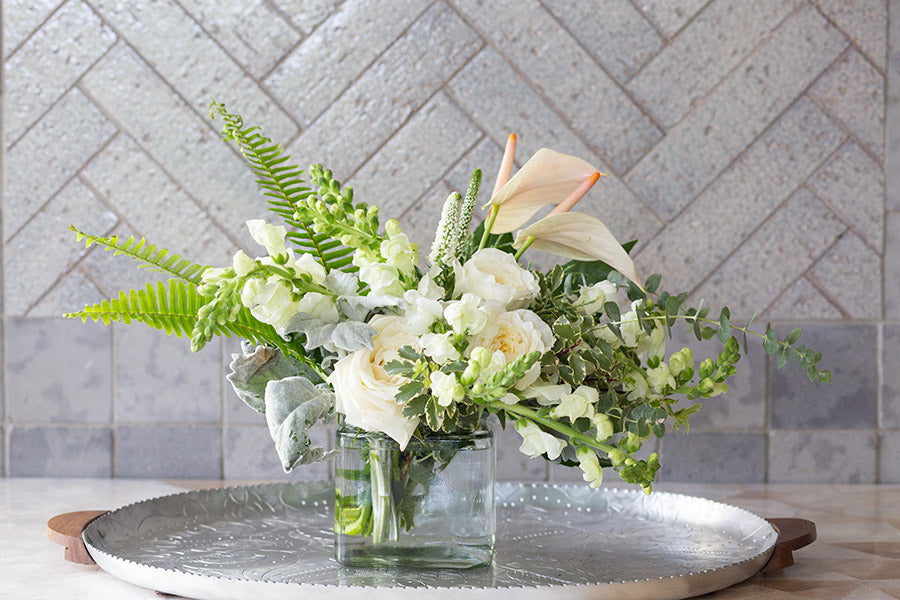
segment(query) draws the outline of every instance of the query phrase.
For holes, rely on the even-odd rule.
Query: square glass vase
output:
[[[495,535],[495,505],[494,501],[495,455],[492,432],[481,429],[470,433],[432,435],[420,440],[414,437],[402,451],[397,442],[383,434],[368,432],[343,424],[337,431],[335,522],[335,549],[337,561],[346,566],[361,567],[434,568],[468,568],[491,564]]]

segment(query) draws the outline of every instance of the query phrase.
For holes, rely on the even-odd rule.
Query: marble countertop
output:
[[[819,540],[795,553],[795,565],[782,571],[756,575],[742,584],[705,597],[714,600],[750,598],[763,600],[818,599],[900,600],[900,486],[846,485],[739,485],[667,484],[657,489],[705,497],[742,507],[765,517],[802,517],[816,522]],[[14,478],[0,480],[0,565],[0,598],[39,600],[79,598],[128,600],[161,598],[155,593],[117,580],[94,566],[76,565],[63,560],[63,549],[49,541],[45,534],[47,520],[54,515],[75,510],[110,509],[147,498],[194,488],[227,485],[244,482],[199,482],[144,480],[85,480]]]

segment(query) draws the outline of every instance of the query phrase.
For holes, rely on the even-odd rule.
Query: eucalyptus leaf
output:
[[[311,447],[308,430],[318,422],[326,419],[331,415],[334,404],[334,393],[325,385],[317,386],[304,377],[295,376],[268,382],[265,392],[265,409],[268,428],[285,472],[290,472],[294,467],[330,457],[330,453],[319,447]]]

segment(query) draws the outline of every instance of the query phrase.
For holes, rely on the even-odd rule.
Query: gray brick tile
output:
[[[882,315],[881,284],[882,262],[880,257],[858,237],[849,232],[811,269],[810,276],[814,281],[843,307],[853,319],[879,319]]]
[[[3,36],[3,58],[8,57],[10,53],[30,36],[51,14],[64,1],[60,0],[7,0],[4,4],[4,17],[2,25]],[[9,17],[15,15],[14,19]]]
[[[628,87],[665,128],[673,126],[733,68],[739,64],[761,39],[798,6],[801,0],[766,0],[750,3],[743,0],[718,0],[703,11],[629,83]]]
[[[663,40],[656,31],[629,2],[621,0],[601,0],[588,4],[572,0],[551,0],[543,3],[547,9],[567,27],[608,71],[621,82],[627,79],[661,48]]]
[[[238,156],[227,147],[223,141],[184,107],[138,57],[123,47],[117,47],[84,78],[83,86],[111,116],[124,126],[129,134],[195,199],[203,205],[218,222],[248,249],[257,247],[245,230],[244,223],[247,219],[260,218],[265,214],[265,201],[259,192],[251,174]],[[240,112],[243,108],[236,103],[231,108]]]
[[[58,319],[8,319],[5,324],[6,392],[8,418],[17,423],[54,422],[81,423],[107,423],[112,415],[111,385],[109,372],[111,348],[110,330],[102,325],[83,324],[79,321]]]
[[[846,39],[813,8],[807,5],[781,26],[756,54],[724,81],[707,100],[676,127],[632,170],[627,179],[658,211],[669,217],[674,216],[776,117],[784,110],[809,83],[836,58],[846,46]]]
[[[748,336],[748,345],[749,351],[738,363],[738,373],[728,380],[729,391],[725,394],[701,401],[703,405],[701,410],[690,418],[691,427],[706,430],[725,429],[732,430],[763,429],[766,425],[766,354],[756,339]],[[707,358],[716,359],[722,349],[722,345],[716,338],[699,342],[692,333],[688,333],[680,324],[674,330],[673,338],[667,341],[666,350],[669,355],[687,346],[693,350],[696,365]]]
[[[331,461],[319,462],[298,467],[289,474],[284,473],[267,426],[258,426],[240,427],[232,426],[227,428],[225,434],[225,478],[229,479],[319,481],[330,479]],[[309,432],[313,444],[327,448],[333,446],[331,433],[326,428],[316,427]]]
[[[884,276],[883,281],[885,305],[885,319],[900,321],[900,212],[887,212],[886,216],[886,236],[884,250]]]
[[[863,49],[872,60],[883,70],[886,52],[886,25],[888,21],[887,4],[886,0],[817,0],[817,3],[828,16]]]
[[[9,439],[9,475],[15,476],[64,477],[107,477],[111,476],[112,452],[112,434],[108,428],[90,427],[69,428],[61,427],[13,427],[8,431]]]
[[[821,103],[832,114],[845,124],[873,154],[879,157],[883,156],[884,108],[884,77],[855,50],[851,51],[835,63],[816,83],[810,90],[810,95]]]
[[[456,164],[443,179],[452,189],[464,194],[473,172],[477,168],[482,169],[482,183],[479,195],[479,204],[483,205],[488,201],[492,192],[503,153],[503,148],[489,137],[483,137],[481,141],[464,156]],[[520,153],[517,163],[523,164],[528,157]]]
[[[272,68],[300,38],[300,34],[285,21],[280,14],[261,1],[247,2],[240,0],[228,0],[212,3],[201,0],[180,0],[180,4],[227,50],[229,54],[255,77],[260,77]]]
[[[492,48],[486,48],[447,85],[448,91],[497,145],[504,144],[509,133],[514,131],[518,135],[517,157],[523,162],[542,146],[583,158],[604,172],[608,172],[602,160],[588,149],[515,73]],[[599,216],[621,240],[648,239],[660,228],[660,222],[616,176],[610,175],[599,182],[588,196],[578,205],[577,210]],[[495,175],[491,174],[488,184],[492,190]]]
[[[881,249],[883,241],[883,215],[884,197],[883,174],[881,168],[875,163],[853,142],[843,147],[809,182],[810,189],[850,223],[873,248]]]
[[[766,318],[774,320],[788,321],[807,320],[836,320],[842,317],[841,312],[805,277],[800,279],[785,290],[781,297],[777,299],[765,313]]]
[[[288,140],[298,131],[296,125],[265,93],[199,26],[174,0],[133,4],[119,2],[115,0],[96,0],[93,5],[164,78],[176,90],[196,109],[205,114],[211,98],[215,98],[246,117],[248,123],[259,124],[273,139]]]
[[[769,450],[769,481],[773,483],[875,483],[876,437],[874,431],[855,431],[833,430],[829,431],[774,431],[770,433]]]
[[[151,329],[141,324],[115,325],[114,348],[115,363],[114,374],[117,423],[179,422],[184,423],[216,423],[221,422],[223,374],[221,368],[221,342],[216,338],[197,354],[191,353],[189,340],[166,336],[164,332]]]
[[[843,224],[807,190],[802,189],[785,204],[701,285],[693,296],[705,299],[713,306],[728,305],[734,314],[746,319],[756,311],[761,311],[773,301],[788,284],[800,276],[833,242],[845,229]]]
[[[332,104],[338,97],[412,22],[429,4],[428,0],[390,0],[374,3],[358,0],[350,0],[344,4],[293,51],[265,80],[272,91],[305,127]],[[318,160],[311,156],[307,160]]]
[[[337,9],[341,4],[343,0],[273,0],[273,4],[281,9],[291,22],[305,34],[310,34],[326,17]]]
[[[792,362],[777,371],[774,359],[770,361],[770,411],[771,427],[775,429],[807,429],[826,428],[867,429],[876,427],[876,400],[878,393],[877,356],[877,326],[868,324],[857,323],[809,324],[804,326],[800,342],[824,354],[819,368],[831,370],[833,382],[829,384],[810,383],[805,371]],[[786,325],[776,329],[782,337],[790,328]]]
[[[602,70],[565,30],[561,28],[536,0],[520,1],[453,0],[454,5],[467,13],[480,15],[472,23],[504,53],[523,75],[537,86],[548,100],[567,116],[574,130],[579,132],[602,152],[611,166],[619,172],[624,172],[662,137],[662,133],[633,102]]]
[[[675,3],[668,0],[640,0],[639,5],[644,14],[660,27],[664,34],[671,37],[692,18],[696,13],[702,9],[707,0],[681,0]]]
[[[23,229],[7,243],[4,254],[5,282],[5,309],[8,314],[24,314],[86,251],[83,244],[75,241],[75,236],[67,229],[70,224],[104,233],[110,230],[117,221],[117,217],[91,193],[89,189],[77,180],[73,180]]]
[[[886,428],[900,429],[900,371],[897,367],[897,358],[900,354],[900,323],[884,323],[882,333],[883,338],[882,351],[882,406],[881,425]]]
[[[69,273],[50,290],[28,313],[28,317],[58,317],[65,313],[80,310],[83,306],[97,302],[104,296],[103,292],[81,271],[77,268]]]
[[[468,117],[449,100],[443,92],[439,92],[411,118],[372,159],[363,165],[350,182],[360,197],[380,206],[382,218],[400,215],[418,198],[438,181],[446,170],[464,155],[478,140],[481,134]]]
[[[885,205],[887,210],[900,211],[900,169],[895,168],[900,162],[900,19],[894,18],[890,24],[891,49],[887,71],[886,124],[885,138],[886,166],[885,172],[886,182],[886,201]]]
[[[773,124],[754,144],[683,212],[669,222],[665,229],[638,254],[638,264],[648,273],[658,272],[664,275],[663,283],[670,289],[690,289],[711,272],[744,240],[792,193],[841,142],[843,135],[837,126],[808,99],[802,99]]]
[[[112,30],[105,26],[87,4],[78,1],[67,3],[42,26],[6,64],[4,131],[4,145],[8,146],[32,125],[45,110],[71,87],[91,64],[101,57],[115,42],[116,36]]]
[[[894,431],[882,433],[879,451],[879,470],[880,478],[878,483],[896,484],[900,483],[900,463],[897,459],[900,454],[900,432]]]
[[[119,136],[87,165],[82,172],[84,179],[138,231],[140,235],[159,247],[169,249],[171,253],[180,254],[197,263],[215,265],[228,264],[235,249],[222,230],[209,220],[207,214],[168,177],[150,157],[127,136]]]
[[[3,239],[7,240],[58,190],[80,169],[86,159],[100,148],[116,131],[115,127],[79,90],[73,90],[57,103],[4,157],[5,177],[3,195]]]
[[[662,480],[668,482],[675,481],[721,483],[763,483],[766,478],[766,462],[767,442],[765,433],[707,433],[695,432],[688,434],[681,431],[668,433],[662,440],[662,457],[659,475]]]
[[[223,474],[222,463],[222,431],[220,427],[202,426],[121,426],[117,428],[115,453],[116,475],[120,477],[161,478],[221,478]]]
[[[496,464],[496,477],[498,481],[546,481],[548,477],[548,462],[542,458],[532,458],[518,451],[523,439],[515,430],[512,422],[508,422],[505,429],[500,429],[498,425],[494,432],[494,443],[497,455]]]
[[[366,71],[361,78],[326,111],[291,147],[291,154],[305,161],[320,162],[333,170],[338,179],[347,177],[429,98],[445,80],[473,55],[482,42],[448,7],[436,3]]]

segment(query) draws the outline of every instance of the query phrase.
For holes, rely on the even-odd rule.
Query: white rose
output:
[[[594,405],[599,399],[599,392],[594,388],[586,386],[579,386],[573,393],[564,395],[560,398],[560,403],[552,409],[551,415],[558,418],[563,417],[568,418],[570,422],[574,423],[577,418],[590,418],[594,416]]]
[[[279,334],[283,334],[284,329],[298,310],[298,302],[294,300],[291,286],[282,279],[276,276],[272,276],[265,280],[253,279],[245,282],[241,291],[241,303],[248,308],[253,316],[263,322],[273,325]]]
[[[454,265],[455,275],[455,286],[454,295],[473,293],[480,298],[497,302],[508,310],[525,307],[536,297],[540,290],[537,280],[529,271],[520,267],[512,255],[494,248],[485,248],[475,253],[464,265]]]
[[[605,303],[609,301],[616,302],[616,294],[617,290],[616,285],[608,281],[602,281],[590,286],[581,286],[576,307],[587,314],[594,314],[602,311]]]
[[[516,423],[515,426],[516,431],[522,436],[523,441],[519,449],[522,453],[534,458],[546,454],[549,459],[553,460],[559,457],[566,445],[564,441],[549,434],[541,430],[535,423],[523,420]]]
[[[436,371],[430,374],[431,385],[431,389],[435,396],[439,405],[443,407],[447,407],[456,402],[462,400],[465,395],[465,391],[463,387],[457,379],[455,374],[448,374],[438,371]]]
[[[399,272],[395,266],[385,263],[372,263],[360,268],[359,275],[359,279],[370,286],[371,295],[387,295],[401,297],[404,293],[404,289],[399,277]]]
[[[333,300],[328,296],[314,292],[307,292],[297,304],[297,312],[308,314],[314,317],[334,323],[340,321],[340,316]]]
[[[396,402],[395,395],[406,380],[400,376],[387,374],[383,368],[386,363],[399,358],[398,349],[407,345],[417,347],[417,338],[408,332],[403,318],[396,316],[377,315],[367,323],[377,331],[372,341],[374,349],[363,348],[348,355],[337,362],[328,380],[335,390],[335,409],[344,415],[348,424],[369,431],[381,432],[396,440],[402,449],[406,447],[419,422],[418,418],[410,419],[402,415],[402,406]]]
[[[493,311],[474,294],[466,293],[458,300],[448,302],[444,309],[444,317],[457,334],[466,334],[475,336],[493,332],[492,323],[495,316]]]
[[[599,459],[594,451],[586,447],[580,447],[576,452],[576,456],[579,462],[579,465],[583,473],[584,482],[588,482],[590,487],[596,489],[600,487],[603,477],[602,469],[599,463]]]
[[[451,341],[452,334],[448,332],[443,334],[429,333],[422,335],[419,339],[423,352],[439,364],[445,364],[451,362],[460,358],[460,353],[454,346]]]
[[[287,250],[285,246],[285,238],[287,231],[284,226],[278,226],[267,223],[261,219],[256,219],[245,222],[248,228],[251,236],[257,243],[265,247],[269,255],[273,256],[287,254]]]
[[[543,354],[552,348],[554,341],[554,337],[550,328],[536,313],[526,309],[519,309],[501,314],[496,318],[496,333],[491,337],[484,336],[476,341],[476,345],[484,346],[493,351],[498,351],[502,352],[508,363],[530,352],[537,351]],[[540,374],[540,364],[536,362],[514,386],[522,391],[536,381]]]
[[[233,255],[232,266],[236,274],[241,277],[246,275],[257,267],[256,261],[248,256],[243,250],[239,250]]]

